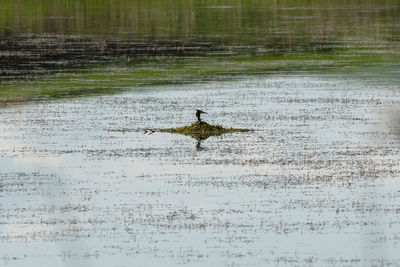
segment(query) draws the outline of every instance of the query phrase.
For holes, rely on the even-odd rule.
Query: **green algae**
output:
[[[185,135],[193,138],[197,140],[204,140],[211,136],[219,136],[223,134],[229,133],[240,132],[249,132],[249,129],[237,128],[225,128],[219,125],[211,125],[205,122],[199,123],[196,122],[191,125],[175,128],[160,129],[160,132],[165,132]]]
[[[397,25],[399,9],[398,1],[392,0],[375,1],[365,0],[362,5],[368,12],[359,13],[360,3],[335,0],[331,1],[284,1],[264,0],[244,1],[234,0],[212,1],[176,0],[169,1],[111,0],[60,1],[0,0],[0,96],[0,104],[113,94],[129,91],[142,91],[169,84],[187,84],[259,75],[265,77],[276,74],[309,73],[318,75],[323,74],[378,79],[384,82],[391,80],[397,85],[400,56],[399,41],[399,28],[392,25]]]
[[[400,55],[400,50],[383,52],[379,55],[371,53],[362,53],[358,50],[349,49],[344,51],[315,52],[307,51],[288,52],[281,55],[266,52],[255,55],[240,53],[229,56],[220,56],[202,55],[195,59],[187,57],[143,61],[135,64],[126,61],[122,61],[98,66],[94,66],[90,69],[81,69],[61,70],[57,73],[39,75],[35,78],[17,79],[7,79],[0,75],[0,104],[6,103],[65,98],[99,95],[107,95],[130,91],[145,91],[160,85],[175,84],[187,84],[213,80],[231,79],[249,76],[259,76],[266,77],[278,73],[287,74],[306,73],[328,75],[375,78],[384,81],[393,81],[398,84],[398,74]]]

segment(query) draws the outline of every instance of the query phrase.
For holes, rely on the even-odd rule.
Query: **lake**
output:
[[[400,6],[398,1],[328,1],[110,1],[26,1],[0,0],[0,265],[11,266],[398,266],[400,233],[400,166],[399,162],[400,138],[400,45]],[[251,130],[197,140],[183,135],[160,132],[160,129],[190,125],[195,119],[195,109],[205,110],[202,119],[212,124]]]

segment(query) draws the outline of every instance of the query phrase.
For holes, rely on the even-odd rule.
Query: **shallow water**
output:
[[[71,99],[15,104],[1,110],[0,119],[0,259],[3,266],[118,266],[181,265],[200,266],[331,265],[336,266],[399,265],[400,213],[399,155],[400,120],[398,116],[399,98],[398,83],[384,83],[338,75],[285,75],[281,74],[240,80],[210,82],[198,84],[149,87],[147,91]],[[252,128],[253,132],[228,134],[206,139],[198,147],[195,140],[185,136],[162,133],[145,134],[144,130],[185,125],[193,121],[196,107],[209,112],[204,118],[207,122],[229,127]]]
[[[82,1],[0,0],[0,266],[254,266],[399,266],[400,214],[399,153],[400,129],[399,105],[400,43],[400,8],[397,0],[352,2],[346,1],[248,1],[232,0],[214,1],[176,0],[170,1],[92,0]],[[158,132],[157,129],[188,125],[195,120],[194,111],[197,107],[207,111],[204,118],[209,123],[238,128],[251,128],[251,132],[226,134],[199,142],[189,137]]]

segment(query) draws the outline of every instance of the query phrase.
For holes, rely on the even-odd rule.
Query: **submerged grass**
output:
[[[228,133],[241,132],[249,132],[249,129],[237,128],[225,128],[219,125],[211,125],[205,122],[199,123],[196,122],[191,125],[175,128],[160,129],[160,132],[174,133],[189,136],[197,140],[204,140],[211,136],[217,136]]]
[[[397,72],[400,56],[400,51],[394,49],[378,55],[349,49],[344,51],[328,51],[322,52],[306,51],[288,52],[283,54],[271,53],[235,53],[224,55],[213,55],[207,54],[203,55],[173,58],[150,59],[137,62],[120,61],[112,63],[98,65],[88,69],[77,69],[65,70],[46,75],[31,76],[26,79],[17,79],[1,77],[0,82],[0,103],[21,102],[46,99],[78,97],[88,95],[101,95],[112,94],[130,90],[145,90],[147,86],[199,82],[206,80],[215,80],[253,75],[267,75],[272,73],[313,72],[337,74],[341,75],[368,71],[372,66],[379,67],[388,66],[392,71],[385,74],[381,72],[380,76],[384,75],[386,80],[392,78],[394,68]]]

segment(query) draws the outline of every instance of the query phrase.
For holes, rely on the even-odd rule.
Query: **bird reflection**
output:
[[[201,144],[202,140],[198,139],[195,146],[195,151],[199,151],[206,150],[206,148],[202,147],[201,148]]]

